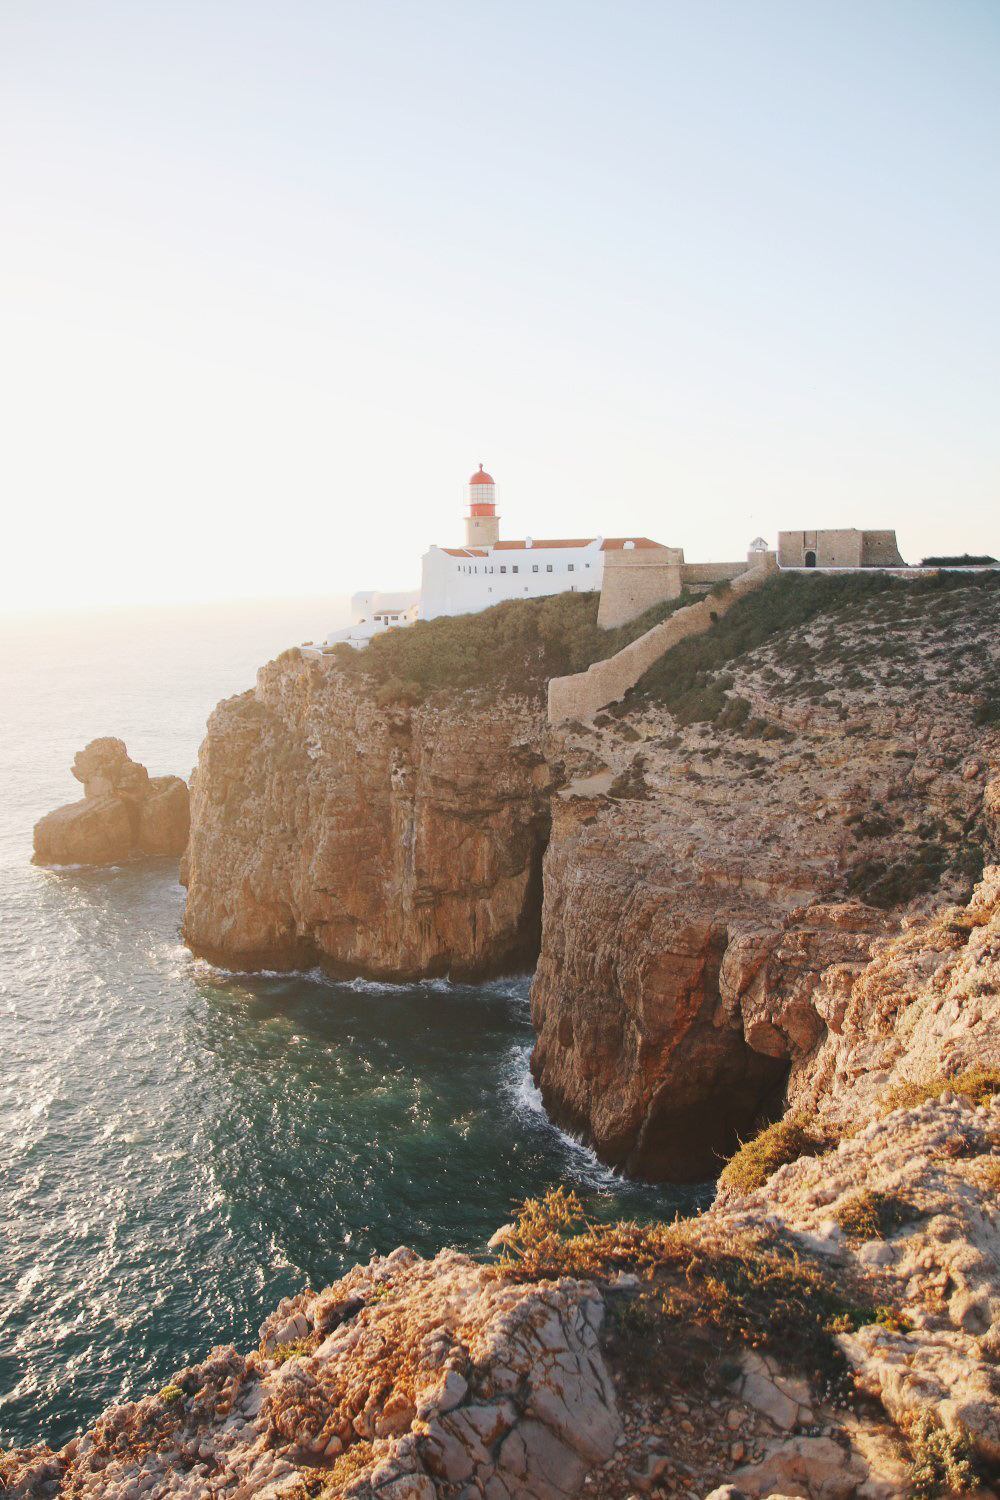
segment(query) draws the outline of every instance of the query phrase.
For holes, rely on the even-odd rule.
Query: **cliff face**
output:
[[[687,725],[651,694],[593,727],[567,726],[562,754],[579,774],[561,790],[544,871],[543,941],[531,1000],[537,1040],[532,1067],[550,1115],[590,1139],[603,1159],[646,1177],[680,1179],[713,1176],[724,1158],[778,1107],[786,1086],[816,1109],[824,1092],[867,1065],[861,1042],[871,1013],[856,989],[877,945],[969,892],[972,879],[995,850],[1000,741],[989,700],[998,667],[997,590],[958,592],[893,625],[880,595],[840,623],[823,617],[731,662],[713,714],[711,679],[697,686],[710,708]],[[884,1037],[894,1026],[888,1001],[879,1026]]]
[[[651,1179],[703,1179],[790,1095],[819,1110],[834,1091],[859,1110],[842,1079],[859,1070],[870,1018],[860,981],[884,944],[967,896],[1000,836],[1000,587],[910,588],[864,579],[803,620],[801,604],[827,599],[825,582],[779,580],[728,611],[716,630],[737,646],[712,664],[713,632],[668,654],[624,706],[590,724],[545,728],[540,702],[496,690],[436,691],[417,707],[379,705],[371,687],[327,661],[303,661],[294,653],[261,671],[255,692],[221,705],[212,718],[194,784],[185,935],[193,950],[229,967],[302,967],[318,962],[335,972],[397,978],[442,974],[472,977],[538,964],[531,1002],[538,1037],[532,1067],[551,1117],[589,1139],[604,1160]],[[768,626],[750,650],[754,609]],[[883,1067],[906,1070],[906,1050]],[[700,652],[693,672],[681,652]]]
[[[416,708],[382,706],[327,662],[302,660],[296,653],[260,670],[256,691],[222,703],[211,717],[193,785],[193,830],[187,864],[188,893],[184,937],[195,952],[228,967],[299,967],[320,963],[334,972],[405,978],[445,974],[474,977],[531,966],[539,941],[541,855],[548,835],[548,793],[553,776],[541,754],[543,710],[525,700],[469,694],[432,698]]]

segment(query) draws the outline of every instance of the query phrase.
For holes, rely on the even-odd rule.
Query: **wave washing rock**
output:
[[[90,865],[117,864],[134,855],[182,855],[187,842],[189,827],[189,801],[186,783],[177,776],[150,777],[143,766],[131,760],[121,739],[106,737],[92,741],[74,759],[72,774],[84,784],[84,800],[58,808],[37,822],[34,829],[34,863],[50,865],[85,864]]]
[[[187,863],[186,941],[195,953],[232,968],[324,966],[332,972],[404,979],[426,976],[484,977],[531,966],[539,941],[541,859],[548,833],[548,794],[554,777],[539,748],[544,727],[543,705],[479,694],[439,695],[416,708],[382,707],[327,660],[303,660],[294,652],[260,670],[256,690],[222,703],[211,716],[192,786],[192,832]]]
[[[911,1494],[922,1465],[947,1457],[966,1494],[993,1495],[985,1480],[1000,1477],[1000,1097],[979,1108],[949,1096],[877,1120],[822,1158],[805,1158],[781,1169],[753,1195],[723,1200],[686,1225],[673,1289],[712,1288],[726,1260],[740,1259],[743,1279],[756,1275],[753,1247],[781,1247],[786,1268],[806,1267],[867,1312],[853,1332],[834,1333],[844,1372],[834,1381],[807,1345],[797,1366],[751,1331],[722,1333],[673,1319],[669,1351],[659,1350],[653,1379],[641,1372],[649,1296],[671,1303],[671,1284],[640,1260],[601,1278],[514,1282],[449,1250],[426,1262],[404,1248],[352,1270],[334,1286],[285,1299],[262,1326],[260,1349],[248,1355],[217,1347],[204,1363],[179,1371],[159,1394],[114,1407],[56,1454],[40,1445],[0,1456],[4,1500],[126,1500],[224,1496],[231,1500],[304,1500],[311,1496],[365,1500],[618,1500],[641,1494],[734,1500],[785,1495],[820,1500],[898,1500]],[[940,1481],[936,1494],[958,1493]]]

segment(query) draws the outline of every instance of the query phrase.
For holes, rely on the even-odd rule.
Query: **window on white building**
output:
[[[534,573],[538,573],[539,569],[538,565],[532,565],[532,572]]]
[[[500,572],[501,574],[505,574],[507,570],[505,565],[501,565],[500,568]]]
[[[512,570],[511,568],[512,573],[518,573],[519,569],[518,565],[512,565]]]
[[[546,571],[550,574],[553,570],[553,565],[549,564],[550,565],[546,565]]]
[[[575,569],[575,565],[569,562],[568,567],[568,571],[574,571]]]

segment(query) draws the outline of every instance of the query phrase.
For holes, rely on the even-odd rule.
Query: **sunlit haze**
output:
[[[904,558],[942,551],[1000,552],[1000,205],[998,199],[1000,8],[991,0],[709,1],[705,3],[340,3],[151,5],[12,0],[0,12],[0,360],[3,610],[85,607],[143,601],[330,594],[416,586],[426,545],[461,542],[463,485],[480,461],[497,477],[504,536],[647,534],[697,560],[742,557],[751,538],[795,527],[895,527]]]

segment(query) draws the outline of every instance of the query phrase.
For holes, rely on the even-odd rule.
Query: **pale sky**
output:
[[[425,546],[461,542],[463,485],[481,461],[498,480],[503,536],[650,535],[696,560],[739,558],[754,535],[812,526],[896,527],[904,558],[944,551],[1000,552],[1000,4],[995,0],[531,0],[287,0],[266,4],[235,0],[7,0],[0,10],[0,485],[4,509],[1,608],[71,607],[157,600],[301,595],[415,586]]]

